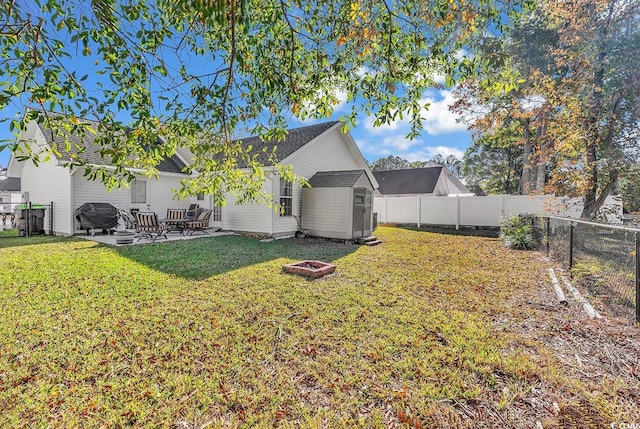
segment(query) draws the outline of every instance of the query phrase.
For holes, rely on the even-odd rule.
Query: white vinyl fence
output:
[[[581,211],[576,200],[550,195],[527,196],[513,195],[471,196],[431,196],[413,195],[411,196],[375,196],[373,209],[379,223],[392,223],[426,225],[469,226],[499,227],[502,218],[517,214],[558,215],[570,217],[578,217]],[[622,204],[614,198],[612,202],[615,206],[612,210],[616,217],[622,215]]]

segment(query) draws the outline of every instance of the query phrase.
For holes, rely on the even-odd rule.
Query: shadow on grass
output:
[[[21,237],[16,229],[9,229],[7,230],[0,231],[0,249],[5,248],[36,245],[61,242],[70,240],[68,237],[64,237],[44,235],[37,235],[29,237]]]
[[[140,246],[129,246],[113,249],[119,254],[138,263],[168,274],[192,280],[200,280],[215,275],[245,267],[282,258],[294,260],[317,260],[332,262],[357,250],[359,246],[357,245],[312,238],[293,238],[261,243],[258,239],[236,235],[229,235],[202,239],[177,241]]]
[[[421,226],[422,227],[410,226],[397,226],[400,228],[413,231],[422,232],[426,232],[449,235],[462,236],[487,237],[490,238],[498,238],[499,234],[499,228],[486,228],[478,229],[471,227],[462,227],[456,230],[455,227]]]

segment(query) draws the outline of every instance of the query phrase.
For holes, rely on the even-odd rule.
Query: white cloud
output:
[[[441,100],[436,100],[436,98],[428,95],[420,101],[423,104],[429,104],[428,108],[422,110],[424,129],[431,135],[445,134],[467,130],[467,124],[460,121],[460,116],[448,109],[455,101],[452,91],[440,91]]]
[[[447,134],[467,130],[467,124],[463,122],[461,116],[456,113],[450,111],[449,108],[455,101],[453,92],[445,90],[441,91],[431,90],[425,93],[425,96],[419,101],[424,107],[421,112],[424,130],[431,135]],[[375,117],[367,117],[363,122],[364,128],[370,133],[376,135],[400,131],[408,134],[410,127],[408,117],[405,115],[404,119],[400,119],[378,126],[374,126]]]
[[[330,94],[337,99],[337,104],[333,104],[334,114],[340,113],[346,106],[348,95],[347,91],[342,91],[334,88],[330,90]],[[304,108],[309,111],[313,111],[318,107],[314,100],[308,100],[304,103]],[[304,120],[299,120],[304,124],[308,124],[313,123],[318,121],[318,118],[308,117]],[[324,96],[325,92],[318,90],[316,93],[318,98]]]
[[[400,128],[408,125],[407,121],[401,120],[397,120],[377,126],[374,126],[375,117],[371,116],[366,118],[363,122],[364,127],[369,133],[378,135],[381,134],[396,131]]]
[[[440,145],[438,146],[433,146],[423,147],[419,150],[408,153],[401,155],[404,158],[411,162],[416,161],[423,161],[433,159],[436,155],[440,154],[445,158],[450,155],[454,155],[457,159],[463,159],[464,151],[456,148]]]
[[[396,149],[401,152],[406,150],[413,146],[420,145],[421,141],[416,139],[412,140],[407,139],[404,135],[396,135],[392,136],[384,137],[382,144],[386,147],[392,147]]]
[[[379,157],[385,157],[391,155],[392,153],[388,148],[383,145],[375,145],[361,139],[355,140],[356,144],[362,153],[367,153]]]
[[[434,73],[432,77],[432,78],[436,84],[444,85],[446,80],[445,74],[441,73]]]

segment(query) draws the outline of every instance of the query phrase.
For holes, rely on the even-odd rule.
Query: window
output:
[[[280,216],[292,216],[292,182],[280,180]]]
[[[142,180],[134,179],[131,185],[131,203],[143,204],[146,203],[146,181]]]
[[[204,201],[204,193],[198,193],[197,196],[197,201]]]

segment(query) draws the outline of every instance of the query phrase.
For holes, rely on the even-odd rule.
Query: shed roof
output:
[[[65,137],[54,133],[47,129],[43,123],[38,123],[38,127],[49,144],[55,143],[60,153],[59,159],[63,161],[71,161],[71,154],[80,155],[77,147],[83,147],[85,148],[81,155],[81,158],[91,164],[102,165],[108,165],[109,159],[100,156],[100,149],[102,148],[95,143],[96,135],[88,132],[83,136],[75,134],[68,134],[68,138],[71,144],[70,150],[66,150]],[[181,173],[186,164],[177,156],[173,155],[172,157],[164,159],[157,165],[158,171],[174,173]],[[82,121],[91,124],[95,130],[97,128],[98,122],[83,118]]]
[[[379,185],[378,190],[382,195],[405,194],[426,194],[433,193],[436,186],[442,170],[441,166],[432,167],[409,169],[374,171],[372,172]]]
[[[17,192],[21,190],[21,179],[14,177],[0,177],[0,191]]]
[[[318,172],[309,179],[309,184],[313,187],[353,187],[361,177],[367,173],[363,170],[346,170],[344,171],[334,171]]]

